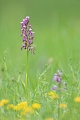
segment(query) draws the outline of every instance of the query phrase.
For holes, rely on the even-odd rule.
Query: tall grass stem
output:
[[[26,65],[26,86],[28,89],[28,51],[27,49],[27,54]]]
[[[58,120],[60,120],[60,113],[61,115],[59,106],[60,105],[61,99],[61,83],[59,83],[58,86],[58,96],[59,94],[58,103]]]

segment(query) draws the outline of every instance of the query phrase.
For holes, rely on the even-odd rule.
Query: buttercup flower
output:
[[[80,97],[75,97],[74,100],[75,102],[80,103]]]
[[[26,19],[25,17],[21,23],[21,33],[22,31],[21,36],[23,36],[23,44],[21,48],[22,50],[22,48],[27,49],[27,50],[32,52],[33,54],[34,52],[34,47],[32,46],[34,37],[33,35],[34,33],[32,30],[32,28],[30,24],[29,25],[30,19],[29,21],[29,16],[26,16]]]
[[[23,108],[27,107],[27,102],[21,102],[16,106],[20,109],[25,109]]]
[[[55,120],[52,118],[47,118],[44,120]]]
[[[59,107],[62,108],[66,108],[68,106],[65,104],[60,104]]]
[[[24,115],[28,113],[34,113],[34,111],[32,107],[26,107],[26,109],[25,107],[21,113],[21,115]]]
[[[7,107],[7,109],[13,109],[14,107],[14,105],[13,104],[9,104]]]
[[[38,103],[34,103],[33,105],[32,103],[32,108],[37,109],[38,109],[42,106]]]
[[[54,99],[58,98],[58,95],[54,92],[49,92],[48,95],[52,97]]]
[[[9,102],[7,99],[4,99],[0,101],[0,106],[3,106]]]
[[[20,110],[25,109],[27,106],[27,102],[21,102],[15,106],[13,106],[13,109],[17,111]]]

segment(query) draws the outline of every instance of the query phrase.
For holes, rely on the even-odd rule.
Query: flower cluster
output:
[[[52,82],[56,81],[58,84],[59,85],[61,83],[62,79],[62,74],[60,70],[58,70],[56,75],[55,73],[52,80],[54,81]],[[55,85],[54,85],[52,88],[52,90],[55,90],[59,87]]]
[[[29,25],[30,19],[29,21],[29,16],[26,16],[26,19],[25,17],[21,23],[21,33],[22,31],[21,36],[23,36],[23,44],[21,48],[22,49],[23,48],[28,50],[29,51],[33,52],[34,54],[34,47],[32,46],[34,37],[33,35],[34,33],[32,30],[32,28],[30,24]]]
[[[26,106],[27,108],[27,102],[20,102],[20,103],[16,105],[10,104],[7,106],[7,109],[11,108],[15,110],[16,111],[18,111],[25,108]]]
[[[7,108],[8,110],[11,109],[15,110],[17,112],[18,111],[22,111],[20,112],[22,116],[23,115],[24,115],[28,113],[34,113],[35,110],[40,109],[41,105],[38,103],[34,103],[30,106],[29,107],[27,102],[21,102],[16,105],[12,104],[8,104]]]
[[[54,84],[52,88],[52,90],[60,90],[58,91],[63,90],[67,90],[67,84],[64,80],[64,82],[62,81],[63,75],[61,71],[59,69],[56,74],[54,74],[52,81],[55,82],[56,80],[56,85]]]
[[[62,79],[61,76],[62,74],[60,70],[58,70],[58,73],[54,75],[53,80],[54,81],[56,81],[60,83]]]

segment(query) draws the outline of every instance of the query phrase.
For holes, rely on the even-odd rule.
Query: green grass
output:
[[[8,3],[5,2],[1,0],[0,9],[1,9],[0,30],[0,100],[4,99],[8,99],[9,103],[0,108],[0,120],[36,120],[44,120],[48,118],[54,118],[54,120],[80,120],[80,103],[78,103],[74,102],[74,98],[78,96],[80,96],[80,52],[79,54],[80,48],[80,18],[79,14],[80,10],[80,5],[78,0],[73,2],[69,1],[62,1],[64,0],[58,1],[51,1],[49,2],[45,0],[37,1],[31,2],[33,1],[23,2],[22,1],[16,2],[15,0],[12,2],[8,1]],[[35,47],[35,55],[29,54],[29,60],[28,64],[29,68],[28,67],[29,75],[29,79],[28,90],[26,87],[26,58],[27,54],[25,50],[20,50],[22,43],[22,39],[20,36],[20,21],[27,15],[31,16],[30,17],[30,23],[31,21],[33,28],[34,33],[35,31],[35,37],[34,41]],[[59,69],[62,71],[63,75],[63,82],[67,82],[67,90],[61,91],[60,95],[56,90],[56,94],[62,96],[59,98],[55,99],[51,98],[48,94],[51,90],[53,84],[52,80],[53,76],[57,71]],[[7,106],[8,104],[12,104],[16,105],[21,102],[27,102],[30,107],[33,103],[38,103],[41,105],[41,109],[35,110],[34,114],[28,114],[21,116],[20,111],[15,111],[11,109],[7,110]],[[58,106],[58,102],[67,104],[67,108],[63,109],[60,109],[60,114],[58,118],[58,114],[59,111]],[[31,4],[31,8],[30,10],[30,6]]]
[[[15,120],[26,120],[24,119],[33,120],[31,119],[38,120],[44,120],[47,118],[54,118],[54,120],[65,120],[67,119],[72,120],[70,119],[77,120],[75,119],[79,120],[80,116],[79,112],[80,104],[80,103],[75,103],[74,100],[75,97],[79,96],[80,82],[79,80],[80,76],[79,74],[80,70],[79,63],[78,66],[71,63],[69,63],[68,73],[66,73],[60,63],[59,65],[58,62],[49,63],[49,59],[48,62],[43,66],[45,66],[42,70],[42,72],[39,72],[34,74],[34,71],[31,75],[32,68],[29,74],[29,79],[28,90],[26,87],[25,67],[21,68],[21,70],[16,72],[11,68],[8,68],[8,62],[6,65],[6,59],[4,56],[4,67],[1,72],[0,87],[0,99],[8,99],[9,101],[8,105],[9,104],[11,103],[15,105],[19,103],[20,102],[28,102],[29,107],[30,106],[34,103],[38,103],[42,106],[41,107],[39,110],[35,110],[34,114],[30,114],[22,116],[21,116],[20,112],[12,110],[7,110],[7,105],[4,105],[4,106],[0,108],[0,119],[3,120],[8,120],[13,118]],[[59,69],[62,71],[63,75],[63,82],[66,82],[67,84],[67,90],[63,91],[62,90],[59,94],[58,92],[57,95],[62,94],[60,96],[62,97],[55,99],[54,99],[49,96],[48,97],[48,92],[52,91],[51,90],[52,84],[53,86],[52,78],[57,69]],[[58,119],[58,100],[60,100],[59,103],[63,103],[67,104],[67,108],[63,109],[62,107],[60,110],[60,114]],[[13,74],[14,71],[14,76]]]

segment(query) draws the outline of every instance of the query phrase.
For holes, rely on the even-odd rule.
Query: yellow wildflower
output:
[[[65,104],[60,104],[59,107],[62,108],[66,108],[68,106]]]
[[[34,103],[33,105],[32,103],[32,108],[37,109],[38,109],[42,106],[38,103]]]
[[[14,105],[13,104],[9,104],[7,107],[7,109],[14,108]]]
[[[80,97],[75,97],[74,100],[75,102],[80,103]]]
[[[14,104],[13,109],[16,111],[20,110],[16,104],[15,106]]]
[[[18,109],[25,109],[23,108],[27,107],[27,102],[21,102],[17,105]]]
[[[59,97],[58,96],[55,92],[49,92],[48,95],[55,99]]]
[[[44,120],[55,120],[52,118],[47,118]]]
[[[26,106],[27,108],[27,102],[21,102],[17,105],[12,107],[14,108],[13,109],[17,111],[25,108]]]
[[[7,99],[4,99],[0,101],[0,106],[3,106],[9,102]]]
[[[20,113],[23,115],[27,114],[28,113],[33,113],[34,112],[32,107],[28,107],[24,108],[24,110]]]

